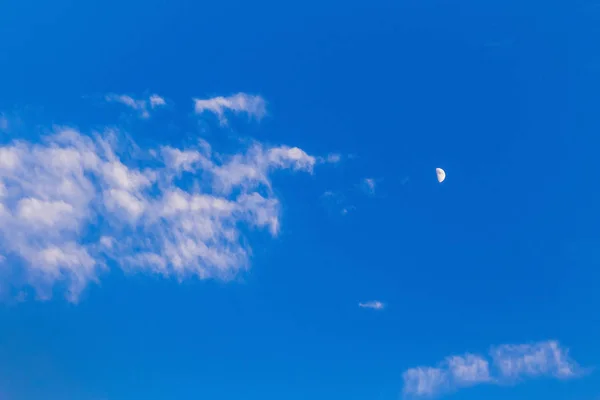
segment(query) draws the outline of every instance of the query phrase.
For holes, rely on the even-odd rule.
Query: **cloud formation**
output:
[[[0,147],[0,257],[11,261],[0,265],[6,273],[7,264],[21,266],[16,273],[27,284],[34,286],[41,297],[48,297],[55,286],[65,289],[70,300],[75,301],[90,282],[97,281],[102,271],[114,264],[129,272],[147,272],[184,279],[191,276],[229,280],[248,267],[251,250],[242,232],[250,229],[266,229],[273,236],[280,230],[280,202],[272,190],[270,177],[277,169],[312,173],[317,158],[296,147],[280,146],[270,147],[255,142],[239,153],[227,155],[214,152],[208,142],[200,141],[196,147],[181,149],[168,146],[148,150],[124,148],[116,132],[108,131],[86,135],[72,128],[60,128],[39,142],[18,140]]]
[[[242,92],[226,97],[220,96],[207,99],[194,98],[195,108],[195,113],[200,114],[206,112],[211,112],[217,116],[222,125],[227,125],[227,120],[224,114],[228,111],[237,114],[244,113],[259,120],[265,116],[266,112],[266,105],[264,99],[257,95],[250,95]]]
[[[127,95],[109,94],[105,96],[105,100],[109,102],[116,102],[124,105],[139,112],[140,117],[145,118],[149,118],[150,114],[149,109],[154,109],[158,107],[166,106],[166,101],[160,96],[156,94],[151,95],[148,99],[135,99]]]
[[[432,397],[454,391],[458,389],[481,384],[499,384],[514,383],[526,378],[541,377],[553,377],[559,379],[567,379],[579,376],[582,370],[575,361],[571,360],[568,355],[568,350],[561,348],[557,341],[545,341],[532,344],[509,344],[492,347],[489,352],[491,360],[479,355],[469,354],[450,356],[434,367],[423,366],[409,369],[403,373],[404,387],[404,394],[416,397]]]
[[[359,302],[359,304],[358,304],[360,308],[367,308],[371,309],[382,310],[385,306],[382,302],[378,301],[369,301],[367,302]]]
[[[376,183],[374,179],[372,178],[364,178],[362,182],[362,186],[366,193],[367,192],[369,194],[373,194],[375,193]]]
[[[567,350],[561,348],[557,341],[550,341],[532,344],[508,345],[497,346],[491,349],[490,353],[494,364],[498,369],[504,378],[513,380],[527,377],[550,376],[560,379],[564,379],[574,377],[580,372],[580,368],[569,358]]]
[[[151,108],[155,108],[166,105],[166,101],[161,97],[155,94],[154,94],[150,96],[149,100]]]

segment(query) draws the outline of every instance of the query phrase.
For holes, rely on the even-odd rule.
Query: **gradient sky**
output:
[[[595,400],[599,399],[600,327],[600,193],[595,170],[600,139],[600,8],[595,1],[472,0],[274,1],[108,0],[19,0],[0,3],[0,400],[314,399],[381,400],[401,398]],[[435,167],[446,169],[446,182],[436,182]]]

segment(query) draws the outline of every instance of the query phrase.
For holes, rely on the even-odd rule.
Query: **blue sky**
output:
[[[595,174],[599,130],[600,56],[598,47],[600,8],[592,1],[359,1],[251,2],[20,0],[0,4],[0,400],[316,399],[375,400],[406,398],[598,400],[600,392],[596,367],[600,361],[599,191]],[[448,178],[439,185],[434,168],[444,167]]]

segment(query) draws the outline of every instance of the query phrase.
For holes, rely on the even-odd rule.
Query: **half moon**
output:
[[[444,170],[440,168],[436,168],[436,173],[438,182],[440,183],[444,181],[446,177],[446,174]]]

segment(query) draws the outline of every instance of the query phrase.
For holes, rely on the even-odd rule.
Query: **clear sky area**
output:
[[[7,0],[0,2],[0,400],[506,400],[600,400],[600,189],[596,174],[600,144],[600,4],[595,0],[544,1],[532,0],[213,1],[171,0]],[[437,167],[446,172],[438,181]]]

